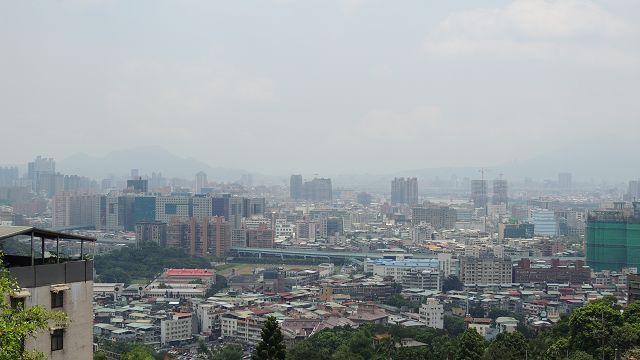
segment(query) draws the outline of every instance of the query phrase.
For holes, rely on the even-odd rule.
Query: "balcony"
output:
[[[10,275],[15,279],[20,287],[27,288],[93,280],[93,263],[92,256],[95,239],[82,236],[60,233],[29,227],[0,226],[0,250],[4,255],[2,259],[4,267],[8,268]]]

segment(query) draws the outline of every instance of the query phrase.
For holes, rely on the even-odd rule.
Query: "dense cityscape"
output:
[[[640,223],[639,180],[612,187],[573,182],[571,173],[560,173],[555,181],[511,183],[501,175],[489,181],[485,168],[478,171],[478,179],[452,177],[450,181],[398,177],[390,178],[387,190],[367,192],[334,184],[330,178],[290,176],[286,185],[253,184],[249,174],[233,182],[209,181],[206,173],[198,172],[190,179],[164,179],[160,173],[144,174],[133,168],[128,176],[96,180],[57,172],[55,159],[37,156],[21,173],[17,167],[0,167],[1,234],[4,263],[25,289],[14,298],[40,303],[39,290],[63,295],[50,308],[61,308],[73,318],[84,318],[66,326],[64,347],[87,357],[115,359],[135,350],[177,359],[238,358],[252,354],[261,340],[262,328],[273,318],[277,323],[289,358],[309,358],[310,341],[332,332],[353,332],[343,337],[366,335],[372,349],[333,348],[324,350],[346,352],[339,358],[373,357],[357,351],[376,351],[388,340],[393,344],[380,358],[453,358],[459,351],[454,341],[463,342],[467,329],[474,329],[485,356],[517,340],[522,348],[504,358],[518,358],[525,349],[534,358],[563,358],[566,354],[620,356],[635,351],[633,329],[630,339],[609,338],[581,348],[568,336],[551,343],[526,344],[549,336],[560,326],[570,326],[577,311],[598,304],[623,309],[640,297],[639,255]],[[30,256],[34,266],[52,266],[45,273],[25,274],[22,269]],[[442,349],[434,349],[434,336],[449,339]],[[605,326],[604,319],[595,318],[593,326]],[[81,277],[68,273],[82,269]]]
[[[640,19],[640,0],[458,0],[454,1],[306,0],[112,0],[0,1],[0,360],[640,360]]]

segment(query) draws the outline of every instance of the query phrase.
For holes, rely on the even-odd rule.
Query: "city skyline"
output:
[[[0,32],[6,55],[0,64],[0,116],[4,129],[31,135],[30,150],[62,160],[79,152],[95,156],[139,146],[162,146],[184,158],[193,157],[213,166],[245,169],[267,174],[308,173],[367,173],[437,167],[496,166],[599,144],[633,143],[638,127],[639,106],[634,96],[640,83],[638,13],[637,1],[495,1],[482,2],[409,2],[388,7],[373,1],[329,1],[320,5],[296,1],[266,1],[240,5],[218,2],[132,4],[124,1],[68,1],[38,4],[13,2],[2,5]],[[3,153],[0,163],[26,163],[33,155],[14,151]],[[5,147],[15,149],[23,146],[19,136],[6,138]],[[50,147],[50,139],[73,138]],[[310,146],[316,138],[328,146]],[[231,151],[238,142],[245,151]],[[277,161],[286,153],[289,162]]]

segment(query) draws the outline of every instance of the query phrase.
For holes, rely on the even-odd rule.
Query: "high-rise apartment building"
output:
[[[418,204],[418,183],[417,178],[393,178],[391,185],[391,203],[395,205],[395,204],[399,204],[414,205]]]
[[[0,167],[0,187],[7,187],[14,186],[19,176],[18,167]]]
[[[96,220],[95,217],[96,213],[95,211],[96,201],[99,199],[94,195],[86,195],[65,193],[60,195],[56,195],[52,201],[52,226],[55,228],[62,228],[76,226],[93,226]]]
[[[558,174],[558,184],[559,188],[564,189],[570,189],[572,185],[572,174],[570,173],[564,172]]]
[[[295,200],[299,200],[303,199],[303,182],[302,175],[291,175],[290,180],[290,198]]]
[[[167,246],[182,249],[193,256],[225,256],[229,251],[231,247],[231,226],[221,217],[199,218],[180,218],[176,217],[171,219],[167,227]]]
[[[488,187],[487,180],[471,180],[471,200],[473,203],[475,208],[481,208],[486,209],[488,204],[488,200],[487,189]]]
[[[195,192],[196,194],[200,194],[202,193],[202,189],[206,187],[207,185],[207,174],[201,171],[196,174],[195,179]]]
[[[501,179],[494,179],[493,182],[493,186],[492,203],[496,205],[503,204],[508,205],[508,185],[507,180]]]
[[[38,156],[33,161],[28,163],[28,170],[27,174],[28,178],[31,182],[32,190],[38,192],[38,180],[41,174],[55,174],[55,162],[53,158],[45,158]]]

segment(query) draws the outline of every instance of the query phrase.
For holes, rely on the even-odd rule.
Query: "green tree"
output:
[[[358,330],[351,338],[347,343],[350,353],[356,355],[365,359],[372,359],[374,356],[374,352],[373,341],[370,335],[366,332],[362,330]]]
[[[135,345],[127,352],[122,356],[121,360],[155,360],[154,356],[149,349],[144,346],[140,345]]]
[[[517,332],[511,333],[500,333],[489,345],[485,354],[485,359],[508,360],[518,360],[525,359],[528,348],[528,344],[526,338],[521,334]]]
[[[242,360],[243,356],[243,352],[242,348],[238,345],[231,344],[225,346],[215,354],[213,360]]]
[[[205,297],[209,297],[213,296],[220,291],[228,287],[227,279],[223,275],[217,274],[215,276],[215,282],[207,291],[205,295]]]
[[[623,313],[624,319],[625,322],[634,323],[640,323],[640,301],[636,301],[625,308]]]
[[[623,317],[619,309],[618,310],[609,299],[605,298],[600,300],[594,301],[581,308],[575,310],[572,314],[569,321],[570,348],[573,350],[580,350],[592,355],[602,354],[602,352],[609,353],[606,357],[612,357],[615,346],[615,339],[613,337],[614,329],[623,324]]]
[[[464,319],[460,317],[448,315],[444,315],[444,330],[451,336],[456,337],[464,333],[466,327],[465,326]]]
[[[29,359],[39,359],[44,358],[44,354],[23,349],[23,343],[25,339],[38,331],[47,329],[52,322],[57,326],[64,326],[67,320],[66,315],[61,312],[48,310],[41,306],[33,306],[25,310],[21,304],[14,307],[7,301],[11,294],[15,294],[19,290],[19,286],[10,276],[8,269],[4,268],[1,253],[0,255],[0,359],[4,360]]]
[[[453,275],[451,275],[446,278],[445,278],[443,282],[442,289],[443,292],[447,292],[452,290],[456,290],[460,291],[463,290],[464,285],[457,276]]]
[[[594,357],[587,353],[583,351],[577,351],[573,353],[569,359],[572,360],[595,360]]]
[[[484,353],[485,349],[485,344],[484,340],[480,334],[473,328],[467,328],[460,338],[455,358],[458,360],[477,360],[481,359]]]
[[[431,343],[431,348],[433,356],[433,359],[453,359],[456,352],[456,346],[455,341],[446,336],[437,336]]]
[[[107,357],[105,352],[101,351],[98,351],[94,353],[93,360],[107,360]]]
[[[544,354],[544,359],[555,360],[566,359],[568,355],[569,351],[569,338],[561,337],[556,340],[552,342],[552,343],[547,349]]]
[[[252,360],[284,360],[286,355],[286,350],[283,342],[284,338],[280,328],[275,317],[270,316],[267,319],[262,329],[261,336],[262,340],[258,344],[252,357]]]

